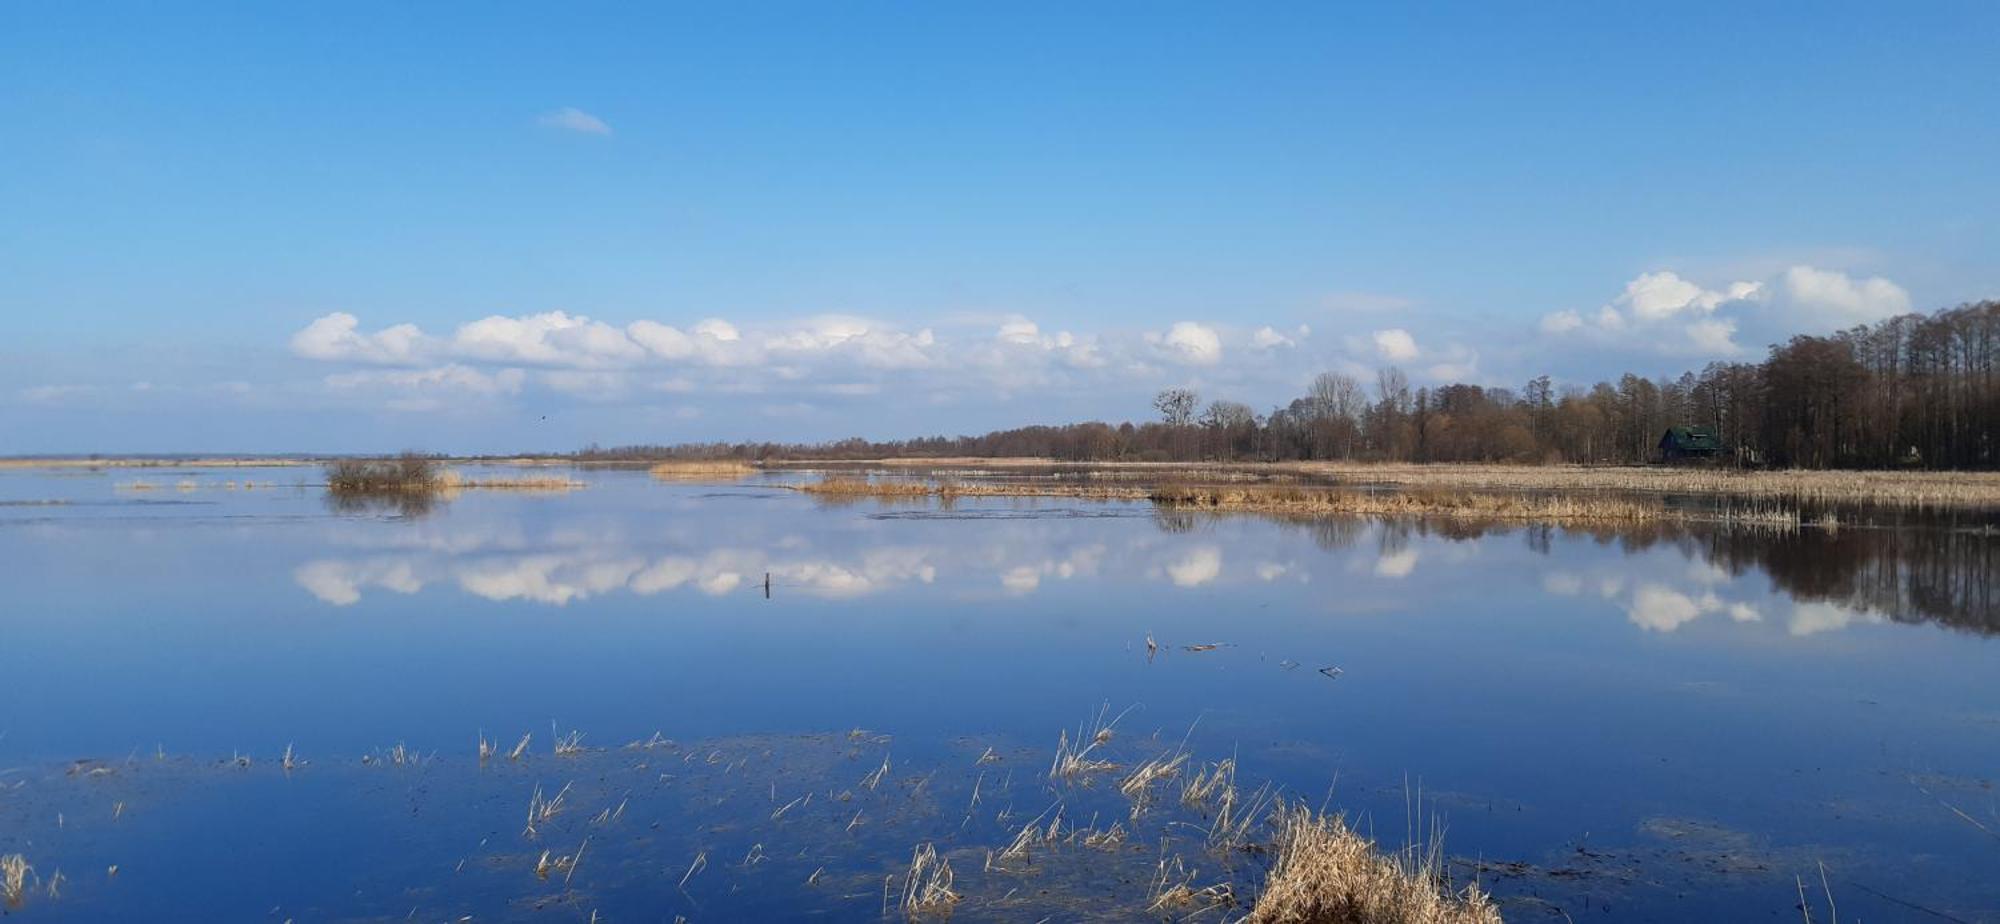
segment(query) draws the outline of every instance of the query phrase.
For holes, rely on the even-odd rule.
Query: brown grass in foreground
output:
[[[1244,919],[1249,924],[1500,924],[1502,918],[1487,896],[1473,884],[1454,894],[1443,877],[1441,858],[1434,851],[1417,860],[1406,854],[1390,855],[1380,852],[1373,842],[1350,829],[1341,818],[1297,807],[1280,810],[1277,860],[1250,914]]]

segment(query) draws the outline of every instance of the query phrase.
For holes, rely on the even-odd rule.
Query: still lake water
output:
[[[1392,849],[1439,827],[1456,876],[1495,891],[1509,920],[1797,920],[1797,876],[1860,921],[2000,919],[2000,543],[1992,516],[1773,535],[1668,528],[1616,531],[1163,514],[1144,504],[991,498],[936,505],[828,505],[769,484],[662,483],[637,472],[584,471],[589,488],[558,497],[472,491],[418,515],[330,509],[307,468],[170,472],[0,471],[0,847],[65,882],[11,910],[26,920],[636,920],[880,919],[916,844],[934,841],[958,871],[958,920],[1145,919],[1162,850],[1251,898],[1264,858],[1202,849],[1203,815],[1173,798],[1135,820],[1111,773],[1088,785],[1048,779],[1058,735],[1100,714],[1125,714],[1104,754],[1125,766],[1183,748],[1198,763],[1234,758],[1245,795],[1259,787],[1337,809]],[[1029,871],[985,869],[984,856],[1032,819],[1084,831],[1125,825],[1123,846],[1048,845]],[[568,785],[565,810],[524,832],[532,792]],[[591,750],[553,756],[551,724]],[[535,874],[538,855],[574,856],[575,868]],[[481,736],[501,752],[481,767]],[[225,490],[245,477],[276,486]]]

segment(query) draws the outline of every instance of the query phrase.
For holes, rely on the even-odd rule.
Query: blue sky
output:
[[[0,14],[0,452],[441,448],[476,451],[716,438],[808,439],[971,431],[1035,421],[1145,416],[1150,393],[1172,384],[1265,407],[1290,399],[1314,373],[1401,365],[1419,385],[1450,379],[1509,386],[1544,372],[1574,383],[1631,370],[1666,375],[1719,358],[1754,359],[1781,337],[1999,295],[2000,6],[1989,4],[1435,4],[1420,9],[1232,4],[754,4],[674,5],[352,4],[12,4]]]

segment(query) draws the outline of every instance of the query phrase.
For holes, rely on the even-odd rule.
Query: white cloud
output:
[[[1150,335],[1161,347],[1165,353],[1178,361],[1194,365],[1214,365],[1222,359],[1222,344],[1220,336],[1215,328],[1191,321],[1175,322],[1164,335]]]
[[[1801,265],[1789,268],[1782,276],[1783,297],[1800,321],[1817,325],[1810,332],[1819,332],[1872,322],[1907,313],[1911,310],[1911,299],[1904,289],[1882,276],[1856,279],[1843,273]]]
[[[1583,580],[1579,576],[1561,572],[1551,572],[1544,576],[1542,582],[1543,589],[1548,593],[1566,596],[1574,596],[1580,594],[1583,589]]]
[[[1872,623],[1881,621],[1879,616],[1827,603],[1798,603],[1787,626],[1789,634],[1799,637],[1840,630],[1857,623]]]
[[[460,326],[451,341],[455,354],[495,362],[584,367],[630,364],[644,357],[646,351],[622,330],[583,316],[571,316],[561,310],[519,317],[491,316]]]
[[[1260,349],[1269,349],[1295,346],[1297,341],[1269,326],[1264,326],[1257,329],[1252,336],[1252,345]]]
[[[1222,559],[1220,548],[1213,546],[1200,546],[1165,567],[1165,572],[1172,583],[1180,587],[1196,587],[1210,582],[1220,575]]]
[[[1637,590],[1627,610],[1629,620],[1644,629],[1657,632],[1671,632],[1702,615],[1706,610],[1700,601],[1661,585],[1647,584]]]
[[[573,107],[564,107],[541,115],[537,121],[545,127],[589,135],[608,136],[612,134],[612,128],[599,117]]]
[[[1413,572],[1420,558],[1418,550],[1411,548],[1405,548],[1394,552],[1380,556],[1374,565],[1373,572],[1377,576],[1395,579],[1405,578]]]
[[[1844,273],[1796,264],[1771,279],[1736,281],[1711,290],[1670,270],[1643,273],[1631,280],[1617,297],[1589,314],[1572,307],[1546,313],[1538,324],[1544,336],[1580,338],[1597,345],[1628,348],[1687,358],[1727,358],[1746,352],[1738,336],[1748,331],[1754,342],[1776,341],[1795,333],[1823,333],[1904,313],[1910,310],[1910,297],[1901,287],[1882,277],[1858,279]]]
[[[358,330],[358,320],[353,314],[335,312],[314,320],[291,338],[291,347],[295,353],[305,358],[326,361],[395,364],[411,363],[419,360],[426,349],[426,338],[414,324],[399,324],[373,334],[361,334]]]
[[[1567,309],[1545,315],[1540,322],[1540,327],[1543,332],[1553,334],[1560,334],[1575,330],[1583,326],[1584,322],[1579,312],[1573,309]]]
[[[520,369],[503,369],[487,372],[460,364],[449,364],[433,368],[417,370],[363,370],[330,375],[324,380],[329,387],[338,390],[354,390],[383,388],[404,391],[454,392],[488,396],[519,393],[527,375]]]
[[[1392,362],[1402,362],[1416,359],[1421,353],[1414,338],[1408,331],[1400,328],[1375,331],[1373,338],[1377,353],[1385,360]]]
[[[1041,579],[1040,571],[1030,566],[1018,566],[1003,573],[1000,579],[1003,586],[1009,593],[1019,595],[1034,591],[1039,587]]]

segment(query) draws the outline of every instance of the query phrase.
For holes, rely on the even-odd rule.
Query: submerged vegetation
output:
[[[490,764],[501,748],[481,735],[475,788],[457,808],[424,809],[423,816],[487,825],[487,806],[500,806],[514,835],[483,838],[444,883],[409,883],[430,893],[433,918],[478,895],[520,896],[535,906],[570,905],[584,920],[609,896],[685,895],[694,903],[732,902],[735,915],[767,917],[880,902],[885,916],[940,921],[961,912],[984,918],[1129,920],[1160,914],[1183,920],[1206,911],[1248,907],[1248,921],[1344,924],[1487,924],[1500,918],[1476,887],[1453,893],[1439,849],[1386,854],[1335,818],[1288,807],[1271,784],[1239,793],[1234,758],[1199,767],[1184,746],[1161,753],[1158,735],[1125,744],[1108,709],[1099,709],[1082,726],[1059,735],[1055,770],[1042,782],[1029,770],[1048,753],[967,743],[959,761],[891,770],[887,735],[834,734],[711,740],[683,747],[658,735],[614,751],[516,753],[529,765]],[[239,753],[226,761],[191,762],[161,754],[155,759],[129,758],[102,776],[159,790],[154,774],[274,772],[332,774],[323,785],[350,785],[388,764],[408,773],[456,773],[448,756],[405,761],[371,752],[356,760],[251,761]],[[59,873],[38,884],[24,855],[0,856],[0,895],[14,906],[35,895],[66,895]],[[1095,786],[1092,777],[1122,763],[1134,768],[1110,786]],[[630,814],[651,820],[644,838],[618,833]],[[854,760],[880,766],[850,789]],[[550,786],[545,775],[557,766],[571,781]],[[1036,814],[1016,811],[1025,801],[1047,806]],[[758,874],[766,864],[781,871],[775,880]],[[743,857],[710,867],[709,856]],[[907,865],[889,859],[906,850]]]

